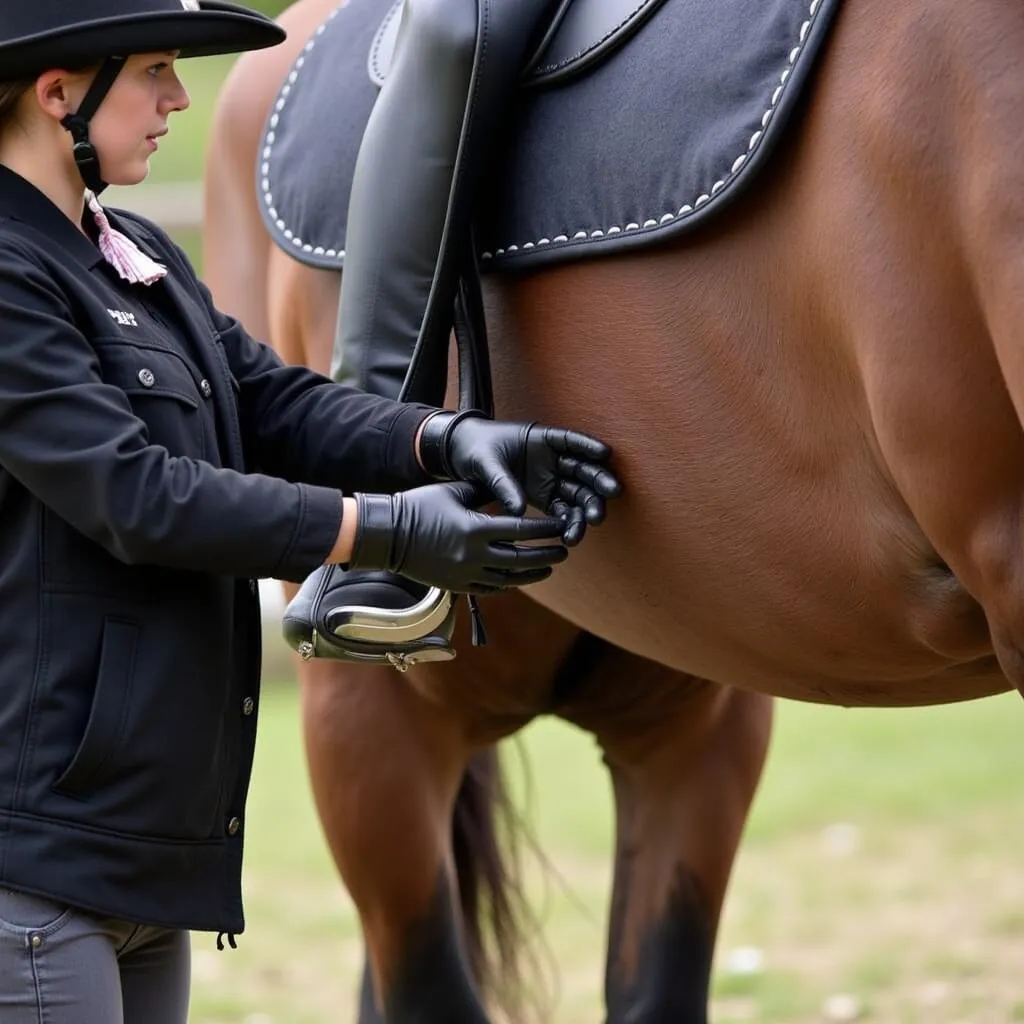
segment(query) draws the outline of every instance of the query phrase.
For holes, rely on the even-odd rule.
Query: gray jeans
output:
[[[37,897],[0,888],[0,1020],[5,1024],[187,1024],[190,978],[190,947],[188,932],[135,925],[127,922],[97,916]]]

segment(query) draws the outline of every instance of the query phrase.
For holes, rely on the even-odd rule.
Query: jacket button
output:
[[[243,702],[242,709],[243,715],[250,716],[253,712],[255,708],[255,701],[250,697],[246,697]]]
[[[200,390],[203,397],[209,399],[212,395],[212,387],[210,383],[206,378],[200,381]]]
[[[141,385],[146,388],[150,388],[154,386],[156,379],[152,370],[148,368],[143,368],[138,373],[138,379]]]
[[[241,826],[240,818],[234,817],[229,820],[227,827],[227,832],[231,837],[237,834]]]

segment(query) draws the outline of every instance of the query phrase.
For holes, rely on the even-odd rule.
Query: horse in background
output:
[[[487,1024],[486,993],[516,997],[516,893],[495,817],[502,795],[493,746],[541,715],[554,714],[594,734],[611,776],[617,823],[605,991],[608,1024],[705,1023],[714,943],[731,868],[768,748],[773,697],[855,706],[926,705],[974,699],[1024,686],[1024,427],[1024,62],[1024,6],[997,0],[844,0],[797,121],[752,188],[706,227],[667,244],[485,280],[498,416],[572,424],[611,442],[627,494],[548,583],[485,602],[490,644],[472,649],[462,622],[456,661],[408,672],[316,660],[299,666],[307,757],[318,811],[336,864],[358,910],[368,951],[359,1024]],[[336,0],[300,0],[281,17],[289,42],[239,60],[220,96],[207,167],[204,271],[218,303],[289,361],[329,369],[341,275],[304,265],[273,245],[260,217],[254,174],[263,125],[292,63]]]

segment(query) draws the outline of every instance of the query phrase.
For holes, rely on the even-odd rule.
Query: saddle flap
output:
[[[591,69],[625,43],[662,4],[665,0],[572,0],[565,4],[553,32],[549,33],[536,57],[529,62],[523,77],[523,83],[531,88],[553,85]]]
[[[799,113],[841,0],[676,0],[650,5],[634,36],[587,74],[558,87],[519,90],[502,125],[492,173],[482,185],[474,226],[481,265],[487,272],[531,268],[654,245],[703,228],[751,186]],[[274,243],[298,261],[335,272],[344,265],[349,197],[363,131],[379,94],[366,71],[369,48],[394,0],[343,0],[312,34],[282,86],[264,129],[257,168],[261,215]],[[552,39],[533,43],[536,51],[550,52],[562,23],[556,16],[602,0],[550,0],[553,17],[537,32]],[[338,117],[337,96],[345,96],[345,117]],[[514,5],[517,0],[484,0]]]
[[[592,69],[627,41],[662,4],[665,0],[563,0],[538,48],[528,62],[521,79],[524,87],[537,88],[556,85]],[[404,0],[397,0],[387,12],[371,44],[368,63],[369,76],[377,87],[382,86],[391,65],[397,40]]]

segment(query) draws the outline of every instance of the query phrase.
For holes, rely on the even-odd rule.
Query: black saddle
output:
[[[526,87],[542,87],[561,84],[575,76],[585,74],[627,41],[666,0],[562,0],[535,50],[523,69],[522,84]],[[374,37],[369,51],[368,66],[370,78],[377,87],[382,86],[391,64],[397,39],[401,11],[405,0],[395,0]]]
[[[841,0],[613,0],[563,0],[522,76],[522,84],[481,196],[475,229],[483,271],[522,268],[653,245],[701,227],[747,188],[782,137],[798,106]],[[300,262],[340,270],[344,260],[348,196],[360,139],[395,45],[400,5],[393,0],[345,0],[312,35],[282,87],[265,130],[257,179],[265,224],[277,244]]]

